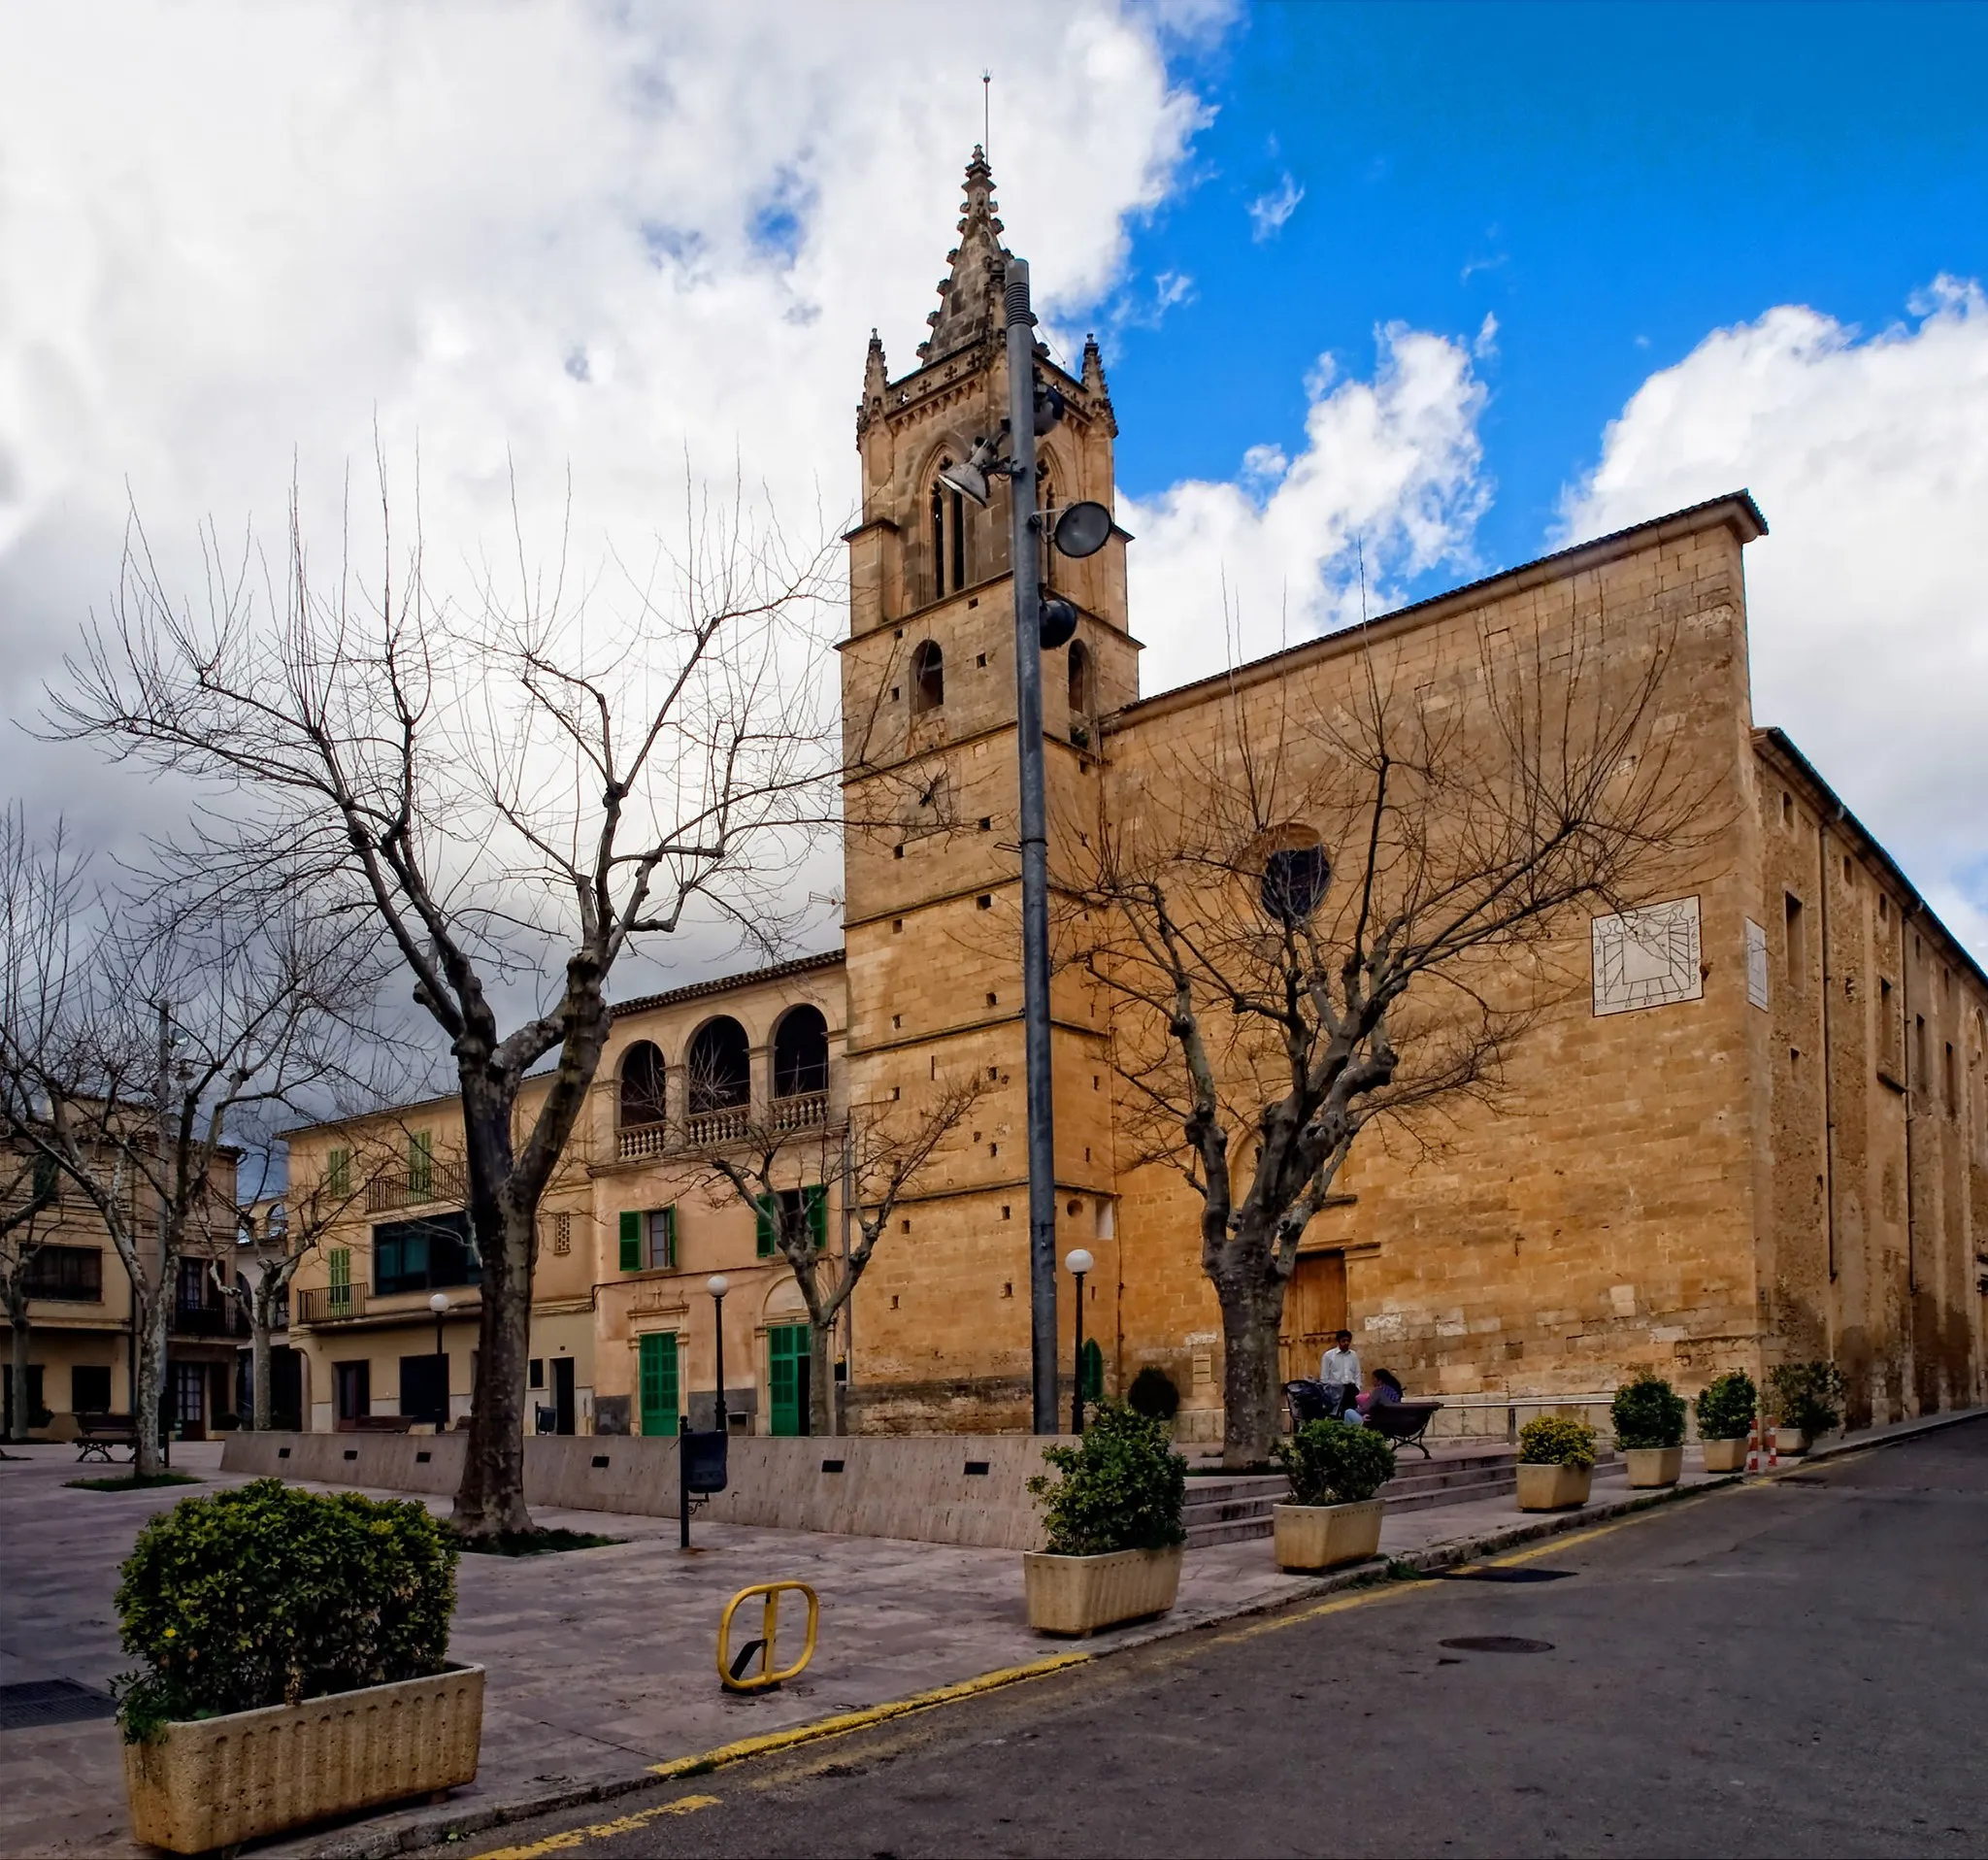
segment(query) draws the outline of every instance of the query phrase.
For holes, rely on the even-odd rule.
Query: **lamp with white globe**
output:
[[[1095,1264],[1089,1250],[1080,1247],[1070,1250],[1063,1262],[1076,1280],[1075,1350],[1075,1371],[1072,1421],[1072,1433],[1081,1434],[1083,1430],[1084,1389],[1084,1344],[1083,1329],[1084,1308],[1084,1279]]]

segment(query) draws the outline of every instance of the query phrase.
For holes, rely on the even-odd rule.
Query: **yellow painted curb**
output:
[[[719,1798],[708,1795],[685,1796],[663,1805],[608,1821],[558,1833],[530,1843],[487,1850],[479,1855],[477,1860],[543,1860],[543,1856],[577,1848],[591,1840],[611,1838],[637,1831],[661,1817],[688,1814],[718,1804]]]
[[[1089,1661],[1093,1656],[1089,1651],[1073,1651],[992,1673],[870,1708],[728,1744],[704,1753],[650,1766],[652,1774],[667,1778],[692,1777],[741,1761],[877,1725],[906,1714],[970,1697]]]

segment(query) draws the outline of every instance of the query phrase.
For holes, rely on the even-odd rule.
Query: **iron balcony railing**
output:
[[[367,1183],[367,1210],[369,1213],[386,1212],[409,1207],[437,1204],[460,1206],[467,1200],[466,1167],[459,1163],[434,1163],[425,1170],[373,1177]]]
[[[175,1333],[188,1338],[247,1338],[251,1332],[247,1314],[230,1306],[204,1305],[199,1307],[175,1306],[172,1316],[172,1328]]]
[[[367,1307],[367,1286],[364,1282],[352,1281],[317,1287],[296,1289],[293,1294],[293,1320],[297,1327],[335,1324],[363,1316]]]

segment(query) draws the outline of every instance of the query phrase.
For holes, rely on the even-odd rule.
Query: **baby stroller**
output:
[[[1316,1379],[1304,1378],[1286,1382],[1283,1391],[1293,1432],[1311,1420],[1347,1418],[1337,1397]]]

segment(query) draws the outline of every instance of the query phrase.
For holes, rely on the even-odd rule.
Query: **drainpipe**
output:
[[[1823,821],[1817,830],[1821,870],[1819,889],[1821,942],[1822,1065],[1824,1123],[1825,1203],[1829,1281],[1834,1284],[1838,1279],[1837,1225],[1834,1187],[1833,1050],[1830,1016],[1832,978],[1828,897],[1832,879],[1829,835],[1831,825],[1840,825],[1844,812],[1839,805],[1834,821]]]

